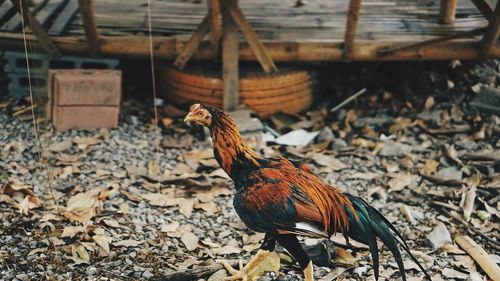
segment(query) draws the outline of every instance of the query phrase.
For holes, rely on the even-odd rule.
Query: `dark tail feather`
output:
[[[402,279],[406,281],[406,276],[403,261],[398,246],[398,241],[405,251],[407,251],[412,259],[430,280],[430,277],[426,271],[416,258],[412,255],[408,246],[399,232],[379,211],[372,207],[365,201],[358,197],[350,195],[347,195],[353,204],[353,206],[357,214],[357,221],[355,216],[350,214],[349,219],[350,226],[347,235],[353,239],[369,245],[373,261],[374,271],[376,280],[378,280],[379,274],[379,269],[378,250],[376,242],[377,236],[384,243],[394,256],[400,272]]]

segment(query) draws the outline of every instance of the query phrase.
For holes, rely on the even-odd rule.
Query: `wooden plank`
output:
[[[381,49],[378,55],[383,56],[395,53],[399,51],[417,50],[423,47],[451,40],[470,37],[478,35],[484,33],[487,27],[483,27],[463,32],[459,32],[448,36],[436,38],[434,39],[426,40],[416,43],[404,46],[400,46],[386,49]]]
[[[0,22],[4,22],[2,21],[7,20],[3,18],[8,17],[9,12],[12,10],[13,6],[11,2],[7,0],[1,0],[0,3]]]
[[[31,12],[28,6],[28,1],[22,0],[11,0],[12,3],[19,12],[22,17],[25,24],[30,27],[33,33],[36,37],[40,43],[40,44],[51,56],[56,57],[60,56],[61,54],[58,48],[46,32],[43,27],[40,23],[34,16]]]
[[[497,40],[499,34],[500,28],[500,1],[497,2],[493,18],[491,20],[483,37],[480,48],[479,58],[483,59],[488,57],[491,49]]]
[[[440,3],[440,13],[439,22],[442,24],[450,24],[454,22],[455,18],[456,8],[457,4],[456,0],[441,0]]]
[[[2,30],[6,30],[14,32],[15,31],[19,31],[21,27],[21,18],[17,13],[13,15],[12,15],[10,19],[5,22],[2,26]],[[13,2],[10,2],[12,8],[17,6],[14,6]],[[17,8],[16,9],[19,11]]]
[[[61,5],[65,4],[66,0],[51,0],[39,11],[35,14],[40,23],[45,26],[47,20],[51,18]]]
[[[92,0],[79,0],[79,4],[81,17],[89,47],[90,54],[95,57],[99,54],[100,50],[99,41],[99,34],[95,20],[94,10]]]
[[[223,71],[222,75],[223,81],[223,109],[227,111],[235,110],[239,103],[239,67],[238,69],[239,54],[238,26],[229,14],[228,6],[224,6],[223,27],[223,38],[222,49]]]
[[[208,17],[207,15],[199,25],[197,30],[191,36],[182,51],[178,56],[174,63],[174,65],[180,69],[184,68],[186,64],[198,48],[202,40],[209,31],[208,21]]]
[[[349,61],[352,54],[352,51],[354,47],[354,43],[359,16],[360,12],[361,4],[361,0],[351,0],[349,4],[345,33],[344,38],[344,48],[342,57],[344,61]]]
[[[488,21],[489,21],[493,18],[494,12],[494,11],[490,3],[484,0],[471,0],[473,3]]]
[[[66,27],[70,22],[73,18],[77,12],[79,8],[78,1],[70,0],[67,4],[59,14],[52,24],[50,28],[48,29],[48,33],[51,35],[57,35],[57,36],[61,35]]]
[[[221,11],[220,0],[207,0],[208,9],[209,17],[210,37],[212,48],[213,48],[214,56],[217,54],[220,40],[222,35],[222,16]]]
[[[377,54],[381,49],[385,49],[418,43],[418,40],[401,41],[395,42],[391,40],[358,40],[352,54],[351,61],[384,61],[407,60],[446,60],[457,59],[470,60],[477,59],[479,51],[477,47],[479,42],[475,39],[461,39],[425,46],[418,50],[408,50],[381,57]],[[343,40],[328,40],[330,41],[315,42],[301,41],[263,42],[266,48],[276,61],[289,62],[310,62],[337,61],[341,60],[343,49]],[[147,36],[107,36],[101,35],[101,55],[142,58],[149,56],[149,45]],[[183,50],[188,40],[175,37],[155,36],[152,41],[155,48],[155,57],[165,59],[175,59]],[[54,42],[64,53],[85,54],[88,50],[88,45],[78,37],[54,37]],[[23,39],[21,34],[2,32],[0,36],[0,48],[23,48]],[[252,50],[247,43],[239,42],[239,54],[240,60],[251,61],[257,60]],[[201,42],[196,54],[197,59],[204,60],[209,60],[213,59],[209,42]],[[492,48],[489,55],[493,58],[500,58],[500,42],[496,42]],[[35,47],[41,46],[35,36],[27,35],[27,39]]]
[[[243,13],[237,4],[237,0],[222,0],[229,13],[234,22],[238,25],[250,47],[253,51],[257,59],[266,73],[270,73],[278,70],[273,60],[272,56],[268,53],[266,49],[251,26],[245,18]]]

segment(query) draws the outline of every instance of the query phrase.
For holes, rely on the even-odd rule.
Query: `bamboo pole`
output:
[[[235,110],[239,103],[239,70],[238,66],[239,58],[239,50],[238,27],[231,16],[229,14],[228,8],[225,1],[223,12],[224,12],[223,21],[223,44],[222,49],[223,71],[222,75],[223,83],[223,109],[227,111]]]
[[[457,1],[455,0],[441,0],[440,5],[440,15],[439,22],[442,24],[450,24],[454,22],[455,18],[456,9]]]
[[[99,55],[100,50],[99,49],[99,32],[97,28],[92,0],[79,0],[79,5],[82,22],[89,47],[90,54],[95,57]]]
[[[59,57],[61,54],[58,48],[54,43],[41,24],[31,12],[28,6],[28,1],[24,0],[10,0],[13,4],[22,17],[25,25],[27,24],[35,35],[39,42],[40,46],[48,52],[51,56],[55,57]]]
[[[351,0],[349,6],[347,20],[345,33],[344,40],[344,45],[342,57],[343,61],[351,61],[352,54],[354,47],[354,42],[356,33],[357,25],[359,17],[361,5],[361,0]]]
[[[497,40],[499,34],[500,28],[500,1],[497,2],[493,18],[490,21],[485,34],[483,37],[480,48],[479,54],[479,58],[483,59],[488,57],[491,49]]]
[[[382,57],[378,54],[380,50],[405,45],[415,44],[421,41],[404,41],[398,42],[378,40],[358,40],[356,44],[356,51],[352,53],[351,61],[386,61],[409,60],[440,60],[461,59],[466,60],[477,59],[479,51],[477,39],[463,39],[438,43],[423,47],[418,50],[405,50]],[[332,40],[324,42],[291,41],[277,42],[263,42],[266,49],[275,61],[288,62],[307,62],[340,61],[343,53],[343,40]],[[101,54],[108,56],[139,57],[149,57],[149,44],[146,36],[102,36],[100,37],[101,45]],[[166,59],[175,59],[184,49],[189,40],[172,37],[158,36],[153,38],[153,44],[155,48],[155,57]],[[88,52],[88,45],[79,37],[54,37],[54,42],[59,49],[65,53],[84,54]],[[0,48],[23,48],[23,38],[21,34],[0,32]],[[239,42],[239,60],[252,61],[257,60],[254,53],[246,42]],[[197,60],[209,60],[213,59],[209,42],[201,42],[196,53]],[[491,58],[500,58],[500,42],[495,42],[489,54]],[[27,40],[35,47],[42,46],[34,35],[27,35]]]

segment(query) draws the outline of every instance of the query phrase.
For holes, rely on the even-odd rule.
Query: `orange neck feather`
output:
[[[218,110],[214,110],[212,113],[212,118],[211,131],[214,150],[214,154],[221,167],[228,175],[234,179],[234,177],[239,170],[246,169],[256,168],[260,166],[259,160],[262,158],[246,144],[242,138],[236,125],[231,117],[225,112]]]

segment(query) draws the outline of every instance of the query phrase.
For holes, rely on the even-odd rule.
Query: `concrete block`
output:
[[[118,106],[120,102],[121,90],[121,71],[113,70],[62,70],[53,75],[52,88],[57,106],[85,105]]]
[[[105,128],[116,128],[118,125],[119,111],[119,107],[111,106],[54,106],[53,119],[54,127],[59,131],[63,131],[71,129],[82,129]]]

